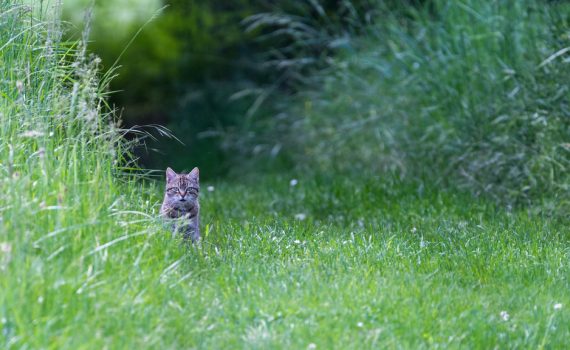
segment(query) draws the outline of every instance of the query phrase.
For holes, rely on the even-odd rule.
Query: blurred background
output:
[[[424,181],[493,198],[510,206],[548,199],[547,208],[567,208],[569,195],[570,103],[568,86],[570,33],[570,7],[567,1],[529,0],[490,1],[416,0],[302,0],[280,1],[258,0],[97,0],[95,4],[90,29],[90,49],[102,58],[103,66],[111,77],[111,103],[119,110],[125,127],[143,126],[155,136],[135,151],[142,165],[149,169],[190,169],[197,164],[206,178],[227,177],[249,173],[275,173],[296,169],[313,173],[392,177],[419,182]],[[69,37],[78,37],[84,28],[84,14],[91,0],[66,0],[63,14],[73,25]],[[163,135],[151,125],[168,127],[173,137]]]
[[[279,134],[279,113],[283,113],[276,98],[293,94],[307,79],[306,74],[315,67],[323,67],[337,49],[351,49],[350,37],[366,22],[371,20],[374,7],[367,1],[280,1],[246,0],[229,1],[217,0],[118,0],[97,0],[94,5],[90,31],[91,50],[101,57],[105,68],[110,70],[118,59],[111,84],[111,101],[120,110],[125,126],[160,125],[168,127],[176,139],[157,135],[157,140],[147,140],[146,148],[136,150],[144,167],[162,169],[168,165],[181,169],[198,164],[208,176],[224,176],[239,162],[270,153],[277,163],[287,162],[280,158],[280,141],[256,134],[259,119],[271,122],[263,128],[273,128]],[[77,37],[83,29],[85,11],[92,3],[88,0],[67,0],[65,4],[65,17],[75,24]]]

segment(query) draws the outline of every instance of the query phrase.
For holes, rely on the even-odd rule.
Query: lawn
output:
[[[468,197],[380,179],[358,181],[329,178],[301,179],[292,187],[288,178],[280,177],[242,184],[220,183],[202,193],[203,230],[206,236],[200,246],[189,246],[172,237],[155,218],[162,188],[141,188],[141,201],[126,206],[145,209],[139,213],[129,210],[114,213],[114,226],[128,225],[129,229],[101,233],[95,226],[79,239],[74,231],[43,233],[34,247],[19,248],[2,279],[3,341],[15,348],[332,348],[490,348],[497,347],[563,348],[570,334],[568,306],[570,302],[568,231],[565,226],[520,212],[509,213],[483,202],[475,202]],[[73,246],[74,253],[58,252],[61,247]]]

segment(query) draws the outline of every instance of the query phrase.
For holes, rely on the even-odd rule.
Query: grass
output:
[[[176,240],[155,221],[161,188],[142,187],[134,202],[121,204],[125,211],[116,213],[107,225],[72,228],[54,234],[38,229],[28,248],[14,249],[12,260],[2,278],[3,332],[6,342],[14,347],[87,348],[194,348],[305,348],[314,344],[319,348],[366,348],[489,347],[563,348],[570,331],[566,326],[570,320],[568,231],[566,226],[523,213],[505,213],[484,202],[473,202],[468,196],[424,190],[410,185],[378,179],[359,182],[329,178],[302,180],[293,188],[286,178],[246,184],[217,183],[214,192],[202,191],[204,241],[201,247],[189,247]],[[138,216],[127,209],[143,210]],[[302,212],[304,220],[294,219]]]
[[[368,34],[359,36],[323,37],[322,31],[314,34],[318,38],[299,39],[299,47],[306,42],[346,42],[335,56],[326,58],[327,68],[303,76],[305,85],[290,99],[276,97],[268,101],[277,108],[277,113],[260,115],[256,130],[258,137],[251,140],[253,150],[265,150],[272,155],[279,152],[292,159],[294,166],[310,171],[334,171],[345,173],[397,172],[401,177],[429,179],[443,188],[460,188],[478,196],[491,198],[504,206],[531,206],[550,215],[567,217],[570,203],[569,179],[570,155],[568,143],[570,132],[570,115],[568,95],[568,56],[570,7],[568,3],[536,0],[512,1],[477,1],[434,0],[425,5],[412,6],[402,3],[376,2],[380,8],[373,23],[361,30]],[[286,21],[284,30],[276,29],[275,33],[294,31]]]
[[[400,180],[391,175],[347,176],[331,171],[298,178],[294,187],[286,174],[236,182],[202,183],[203,241],[201,246],[189,246],[172,236],[157,217],[163,185],[120,175],[125,163],[120,134],[104,104],[104,87],[98,82],[97,61],[86,56],[81,45],[60,42],[58,23],[21,5],[0,1],[0,92],[0,193],[0,345],[6,349],[187,348],[489,348],[493,347],[564,348],[570,335],[569,235],[567,223],[517,209],[505,211],[481,199],[474,200],[470,195],[443,190],[431,182]]]

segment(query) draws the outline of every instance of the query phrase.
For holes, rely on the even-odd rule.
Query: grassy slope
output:
[[[72,57],[68,47],[57,45],[57,34],[47,47],[44,34],[56,31],[49,22],[29,31],[22,19],[30,17],[24,8],[13,9],[9,2],[1,2],[0,43],[11,42],[2,49],[0,153],[0,345],[7,348],[171,348],[194,347],[235,348],[269,347],[304,348],[314,343],[318,348],[411,347],[478,345],[481,349],[494,346],[563,347],[570,334],[570,317],[568,229],[564,225],[521,213],[507,214],[463,195],[441,193],[384,178],[350,179],[337,176],[323,176],[301,180],[294,188],[285,177],[240,184],[218,184],[214,192],[203,191],[203,227],[207,235],[201,248],[186,247],[171,236],[156,219],[161,188],[120,180],[112,174],[117,156],[112,150],[114,132],[102,118],[91,62]],[[511,315],[508,321],[501,320],[501,310]],[[303,222],[293,218],[300,213],[307,215]]]

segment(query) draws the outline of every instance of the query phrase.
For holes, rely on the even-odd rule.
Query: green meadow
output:
[[[568,222],[569,109],[568,96],[568,8],[563,5],[533,12],[516,23],[501,15],[523,13],[536,2],[522,1],[508,11],[499,5],[477,8],[476,2],[438,1],[440,8],[456,12],[457,26],[418,13],[417,27],[409,32],[398,31],[391,17],[360,38],[359,51],[339,54],[329,68],[313,73],[315,80],[300,93],[284,99],[290,112],[303,120],[285,134],[298,151],[289,158],[303,165],[280,171],[248,171],[230,178],[204,179],[201,184],[202,242],[194,246],[173,235],[158,214],[164,190],[163,173],[152,177],[139,169],[130,152],[132,145],[107,102],[110,74],[101,74],[101,62],[82,43],[63,39],[64,24],[46,8],[0,0],[0,347],[6,349],[354,349],[493,348],[566,349],[570,335],[570,234]],[[510,50],[494,35],[480,36],[472,12],[489,11],[479,19],[516,24],[519,31]],[[440,33],[431,43],[414,36],[422,28]],[[469,66],[485,78],[479,84],[463,77]],[[370,74],[375,70],[387,79],[376,81]],[[493,137],[469,132],[480,127]]]

